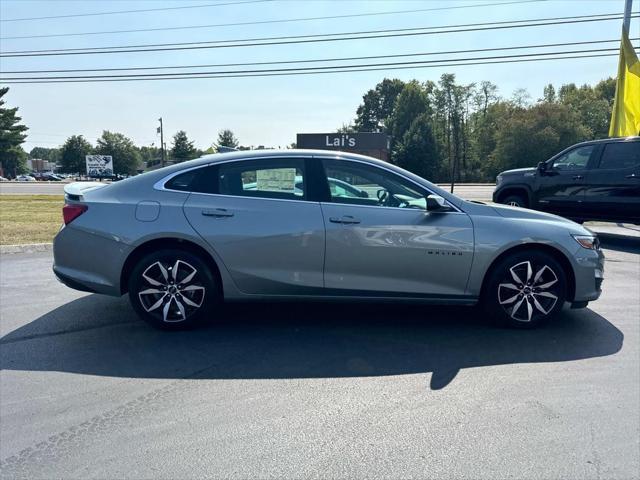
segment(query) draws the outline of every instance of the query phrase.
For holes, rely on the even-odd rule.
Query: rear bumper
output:
[[[54,273],[61,282],[73,289],[115,296],[121,296],[120,283],[120,276],[123,264],[131,248],[127,245],[114,239],[106,237],[71,226],[66,226],[61,229],[54,239],[53,250],[54,261],[53,268]]]

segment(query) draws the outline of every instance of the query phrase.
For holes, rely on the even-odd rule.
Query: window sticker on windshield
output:
[[[281,191],[292,192],[295,186],[296,168],[281,168],[277,169],[257,170],[257,190],[268,191]]]

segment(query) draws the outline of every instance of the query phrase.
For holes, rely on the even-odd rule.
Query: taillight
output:
[[[88,206],[84,205],[74,204],[65,204],[63,208],[63,220],[65,225],[68,225],[70,223],[82,214],[88,210]]]

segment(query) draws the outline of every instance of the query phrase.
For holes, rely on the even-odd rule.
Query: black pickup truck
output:
[[[544,211],[560,215],[579,222],[590,220],[625,222],[640,224],[640,137],[627,137],[584,142],[571,146],[534,168],[526,168],[504,171],[497,176],[493,198],[494,202]]]

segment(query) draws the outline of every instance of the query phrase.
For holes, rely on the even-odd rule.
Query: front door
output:
[[[286,158],[267,158],[269,159],[236,161],[209,167],[218,170],[212,175],[207,175],[217,184],[206,189],[209,193],[192,192],[184,206],[185,214],[193,227],[208,242],[221,258],[238,288],[244,293],[290,295],[317,293],[323,286],[323,271],[325,239],[323,218],[319,202],[309,201],[304,181],[306,177],[304,159]]]
[[[548,163],[546,171],[538,173],[538,202],[537,209],[557,214],[570,216],[579,210],[584,199],[586,176],[590,159],[596,148],[593,144],[575,148]]]
[[[619,221],[638,221],[640,217],[640,141],[607,143],[603,148],[599,164],[596,168],[590,170],[587,177],[587,187],[585,193],[585,209],[589,218]]]
[[[443,297],[464,295],[473,256],[474,241],[472,224],[467,214],[456,211],[439,213],[426,211],[425,195],[429,192],[392,172],[356,161],[342,160],[322,160],[331,200],[321,203],[326,229],[325,286],[328,294],[354,294],[386,296],[406,295]]]

